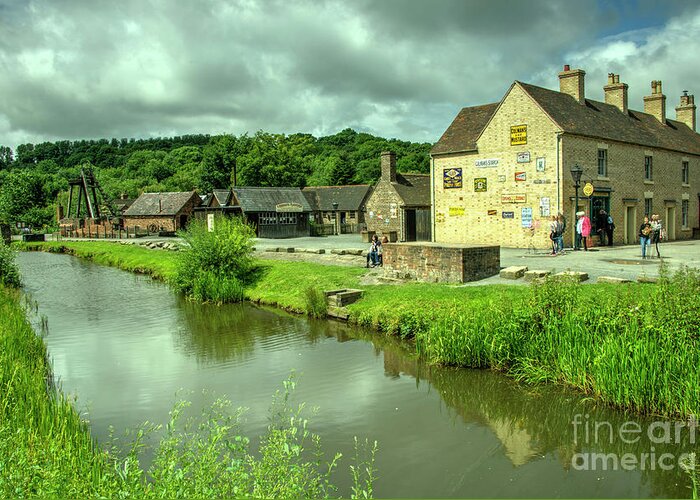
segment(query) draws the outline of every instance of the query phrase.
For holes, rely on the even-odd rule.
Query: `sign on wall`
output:
[[[550,216],[550,198],[548,197],[544,197],[540,199],[540,214],[542,217],[546,217]]]
[[[516,126],[510,126],[510,145],[523,145],[527,144],[527,125],[520,125]]]
[[[214,214],[207,214],[207,224],[208,232],[213,232],[214,230],[215,219],[214,218]]]
[[[502,194],[501,197],[501,203],[525,203],[527,200],[527,194]]]
[[[505,182],[506,180],[506,176],[504,175],[499,175],[498,177],[498,181],[501,182]]]
[[[443,223],[445,220],[445,216],[444,212],[436,212],[435,216],[436,222],[437,223]]]
[[[521,227],[525,228],[529,228],[532,227],[532,208],[530,207],[523,207],[521,210]]]
[[[518,182],[522,182],[527,180],[527,176],[526,172],[522,171],[518,172],[515,172],[515,181]]]
[[[583,194],[588,197],[589,197],[593,194],[594,190],[594,186],[589,182],[585,184],[583,188]]]
[[[390,218],[397,218],[398,216],[398,208],[396,203],[391,203],[390,206]]]
[[[512,211],[503,211],[502,214],[502,218],[505,219],[514,219],[514,212]]]
[[[303,212],[303,206],[298,203],[281,203],[276,205],[276,212],[280,213],[285,212],[287,213],[292,212]]]
[[[546,161],[544,157],[538,157],[536,160],[536,171],[539,172],[544,172],[545,170]]]
[[[462,168],[450,168],[443,170],[443,188],[446,189],[458,188],[462,188]]]
[[[493,159],[479,159],[475,161],[475,166],[478,168],[487,168],[498,167],[499,165],[499,159],[495,159],[491,158]]]
[[[463,207],[449,207],[448,212],[450,217],[451,216],[463,216],[465,213],[465,208]]]
[[[475,178],[474,181],[474,191],[477,192],[486,192],[487,190],[487,178]]]
[[[528,163],[531,161],[530,152],[519,152],[516,157],[517,163]]]
[[[497,210],[488,210],[488,212],[487,212],[489,216],[492,216],[497,215]]]

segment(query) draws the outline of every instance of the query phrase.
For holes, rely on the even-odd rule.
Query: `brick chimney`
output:
[[[394,152],[389,151],[385,151],[381,153],[381,178],[390,182],[396,182],[396,156]]]
[[[585,105],[585,91],[584,87],[585,71],[578,69],[571,70],[569,65],[565,65],[563,71],[559,73],[560,88],[560,92],[570,95],[580,104]]]
[[[666,124],[666,107],[665,105],[666,97],[662,92],[662,83],[660,80],[651,82],[652,95],[644,97],[644,112],[652,115],[658,119],[662,124]]]
[[[605,95],[605,101],[606,103],[617,107],[622,113],[627,114],[628,112],[628,84],[619,82],[619,75],[612,73],[608,73],[608,83],[603,87]]]
[[[676,120],[684,123],[695,132],[696,129],[696,106],[694,103],[694,95],[689,95],[687,91],[683,91],[683,95],[680,96],[680,106],[676,107]]]

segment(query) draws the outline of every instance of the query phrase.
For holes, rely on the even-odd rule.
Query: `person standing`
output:
[[[550,232],[549,236],[551,243],[552,250],[551,255],[557,255],[558,246],[559,228],[559,224],[556,216],[552,215],[549,226]]]
[[[564,248],[564,234],[566,230],[566,220],[562,212],[559,212],[557,218],[559,223],[560,229],[559,235],[557,240],[558,252],[563,254]]]
[[[643,222],[640,227],[639,231],[639,235],[642,255],[642,259],[646,259],[646,249],[649,245],[652,231],[651,225],[647,216],[645,216]]]
[[[607,226],[607,214],[605,210],[601,209],[598,214],[596,218],[596,232],[598,233],[600,241],[600,246],[606,246]]]
[[[582,224],[583,222],[582,217],[585,213],[582,211],[576,212],[577,218],[575,228],[575,239],[574,250],[580,250],[581,246],[582,238]]]
[[[614,220],[610,214],[607,214],[607,234],[608,246],[613,246],[613,232],[615,228]]]
[[[652,214],[650,223],[652,231],[651,234],[651,243],[655,244],[655,249],[657,254],[657,258],[660,258],[659,243],[661,240],[662,226],[662,222],[658,214]]]
[[[591,222],[589,218],[585,213],[581,211],[582,215],[580,219],[581,221],[581,238],[583,243],[584,251],[587,251],[587,245],[589,236],[590,238],[591,228]]]

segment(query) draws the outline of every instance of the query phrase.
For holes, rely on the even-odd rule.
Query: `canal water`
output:
[[[687,426],[664,438],[662,423],[613,410],[564,388],[522,386],[501,375],[487,371],[430,367],[412,357],[406,345],[334,321],[316,321],[246,304],[222,306],[200,305],[184,301],[162,284],[143,277],[66,256],[44,253],[21,253],[18,258],[26,290],[38,302],[39,314],[48,318],[49,332],[46,339],[55,374],[65,393],[75,396],[75,405],[90,422],[94,437],[105,443],[111,426],[119,433],[147,421],[165,423],[175,400],[184,397],[196,408],[205,406],[216,396],[227,396],[235,405],[248,408],[243,429],[248,436],[260,436],[267,426],[271,397],[293,370],[298,377],[295,399],[319,410],[310,418],[310,428],[320,434],[327,454],[340,450],[345,456],[335,477],[343,495],[349,495],[349,457],[353,455],[353,437],[378,441],[376,497],[689,497],[689,480],[676,463],[682,453],[698,449]]]

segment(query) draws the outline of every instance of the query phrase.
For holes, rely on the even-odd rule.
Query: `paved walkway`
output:
[[[551,256],[548,251],[540,250],[534,252],[523,249],[501,248],[501,267],[516,266],[526,266],[531,270],[548,270],[554,273],[569,270],[589,273],[589,282],[595,282],[599,276],[608,276],[635,280],[640,276],[657,277],[662,262],[668,265],[671,270],[676,269],[683,265],[700,269],[700,240],[675,241],[659,244],[662,260],[657,258],[641,260],[641,248],[637,245],[606,247],[596,247],[586,252],[568,250],[563,255]],[[272,248],[324,249],[328,253],[333,249],[361,249],[365,252],[368,244],[362,242],[359,235],[341,235],[337,236],[299,238],[289,239],[256,239],[256,249],[264,254],[275,255],[265,251]],[[317,257],[317,260],[326,262],[336,258],[343,265],[362,264],[364,257],[334,256]],[[495,276],[472,284],[505,284],[524,283],[524,280],[508,280]],[[291,253],[277,255],[275,258],[294,258]]]

